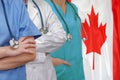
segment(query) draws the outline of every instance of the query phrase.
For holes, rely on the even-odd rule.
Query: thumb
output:
[[[21,42],[25,40],[27,38],[25,37],[21,37],[19,40],[19,42]]]

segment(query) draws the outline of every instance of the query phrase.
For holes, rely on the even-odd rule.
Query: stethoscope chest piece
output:
[[[6,23],[8,27],[8,29],[10,33],[11,38],[12,38],[9,42],[10,46],[13,48],[18,48],[19,47],[19,43],[16,39],[15,41],[15,36],[13,34],[11,29],[10,28],[9,20],[8,19],[6,10],[4,2],[4,0],[2,0],[2,3],[5,16]]]
[[[13,38],[9,41],[11,47],[17,49],[19,46],[19,42]]]
[[[72,39],[72,35],[69,33],[68,32],[67,39],[70,40]]]
[[[40,31],[42,34],[47,34],[48,30],[45,28],[41,28]]]

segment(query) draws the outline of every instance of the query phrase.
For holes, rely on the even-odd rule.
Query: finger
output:
[[[24,41],[27,37],[22,37],[19,39],[19,43],[20,42]]]
[[[34,44],[26,44],[24,45],[23,45],[25,49],[32,48],[36,48],[36,45]]]
[[[26,37],[21,37],[19,40],[19,42],[21,42],[27,39],[31,39],[34,37],[28,36]],[[33,39],[33,40],[34,40],[35,39]]]
[[[24,53],[34,54],[34,51],[28,49],[24,49]]]
[[[70,66],[71,64],[68,62],[67,61],[63,61],[63,64]]]
[[[33,44],[37,43],[33,40],[26,40],[22,43],[26,44],[30,43],[28,44]]]

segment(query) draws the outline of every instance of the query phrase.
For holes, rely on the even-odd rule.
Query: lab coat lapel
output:
[[[30,1],[32,0],[28,1],[29,5],[28,6],[28,12],[33,14],[31,15],[29,15],[32,21],[33,20],[34,20],[35,17],[38,13],[38,11],[35,5],[33,3],[32,5]]]

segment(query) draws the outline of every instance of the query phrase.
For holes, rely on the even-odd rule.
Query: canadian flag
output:
[[[79,16],[81,17],[82,25],[82,30],[81,34],[83,39],[83,45],[82,49],[84,68],[85,76],[86,80],[120,80],[120,0],[73,0],[73,3],[77,4]]]

